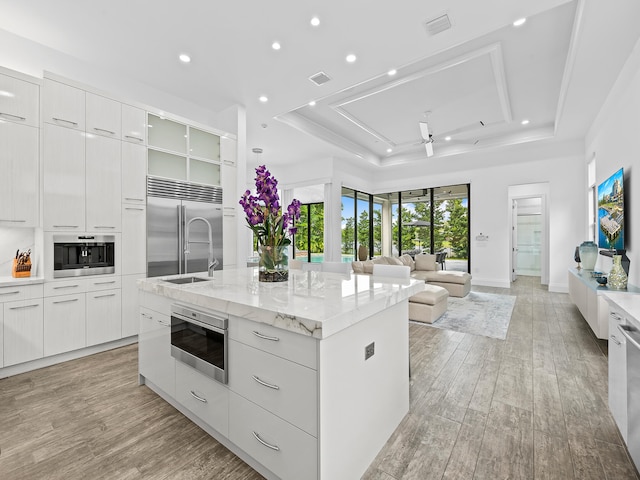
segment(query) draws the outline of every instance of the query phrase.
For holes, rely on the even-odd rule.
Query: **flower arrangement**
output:
[[[249,189],[244,193],[239,202],[245,213],[248,226],[253,232],[257,241],[260,255],[260,265],[259,280],[264,281],[283,281],[288,279],[288,265],[286,248],[292,241],[287,237],[296,233],[295,221],[300,219],[300,202],[294,199],[284,212],[282,212],[277,187],[278,182],[266,168],[263,164],[255,169],[256,173],[255,183],[256,189],[256,195],[252,195]]]

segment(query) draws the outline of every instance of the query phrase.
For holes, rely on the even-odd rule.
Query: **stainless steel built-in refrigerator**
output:
[[[211,253],[216,270],[222,269],[223,240],[222,233],[222,188],[150,176],[147,180],[147,276],[151,277],[178,274],[201,272],[209,270]]]

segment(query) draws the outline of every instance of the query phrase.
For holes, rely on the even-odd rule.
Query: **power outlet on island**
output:
[[[375,342],[372,342],[372,343],[366,346],[365,349],[365,360],[366,360],[373,356],[375,352]]]

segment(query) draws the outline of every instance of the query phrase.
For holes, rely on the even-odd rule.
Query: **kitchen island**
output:
[[[148,386],[267,478],[332,480],[360,478],[409,409],[408,298],[424,288],[424,282],[363,275],[290,271],[288,283],[259,283],[257,268],[216,271],[214,278],[194,283],[176,284],[170,282],[181,276],[151,278],[139,281],[141,308],[140,348],[140,382]],[[171,356],[171,307],[176,304],[228,317],[228,385],[217,382]]]

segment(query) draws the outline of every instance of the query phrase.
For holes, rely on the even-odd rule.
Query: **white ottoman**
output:
[[[431,324],[441,316],[447,309],[447,302],[449,294],[446,288],[429,284],[425,284],[425,290],[409,298],[409,319],[412,320]]]

